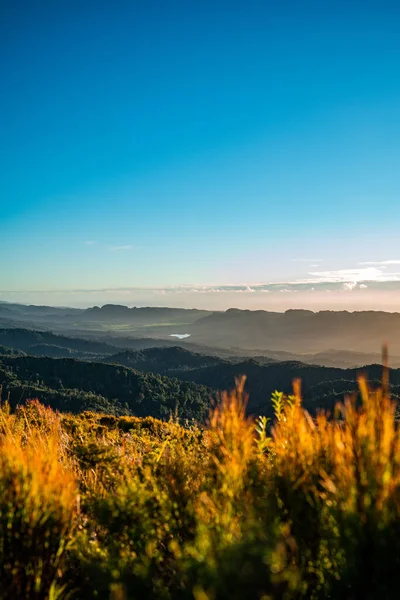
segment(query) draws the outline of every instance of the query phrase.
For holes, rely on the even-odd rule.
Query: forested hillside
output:
[[[198,369],[227,364],[231,362],[214,356],[210,356],[189,351],[177,346],[170,348],[152,348],[136,351],[130,350],[118,353],[107,358],[106,362],[121,364],[140,370],[154,372],[166,375]]]
[[[255,360],[247,360],[239,363],[189,352],[180,348],[158,348],[140,351],[120,353],[109,358],[109,363],[71,359],[9,355],[7,349],[0,351],[0,382],[3,386],[3,395],[9,392],[12,404],[17,404],[28,398],[37,397],[43,402],[62,411],[78,412],[87,409],[105,411],[115,414],[127,414],[168,418],[171,412],[176,412],[181,418],[202,421],[207,417],[210,401],[218,391],[231,388],[239,376],[246,375],[245,387],[250,396],[247,408],[249,414],[272,416],[272,407],[269,401],[272,393],[277,389],[289,394],[292,379],[301,378],[304,406],[314,415],[319,408],[331,410],[337,400],[356,389],[359,369],[342,369],[314,366],[291,361],[262,364]],[[378,385],[383,369],[378,364],[364,368],[372,385]],[[400,370],[392,369],[390,374],[393,397],[400,396]]]
[[[362,370],[367,373],[371,383],[379,384],[382,370],[381,365],[371,365],[361,369],[343,369],[305,364],[298,361],[274,361],[263,358],[243,360],[239,362],[233,359],[229,360],[197,354],[178,348],[154,348],[137,352],[129,351],[120,353],[107,359],[109,362],[121,364],[145,371],[149,371],[178,378],[184,381],[191,381],[218,390],[230,389],[234,384],[236,378],[242,375],[246,375],[246,390],[250,394],[248,411],[253,414],[265,414],[270,416],[272,410],[269,400],[273,391],[278,388],[289,394],[291,387],[291,380],[301,377],[304,397],[304,405],[314,414],[318,408],[332,409],[335,402],[345,393],[354,391],[357,386],[357,376]],[[392,390],[394,395],[400,392],[400,370],[394,368],[391,372]]]
[[[109,355],[116,352],[117,348],[107,343],[56,334],[49,331],[45,331],[31,330],[23,328],[0,328],[0,344],[16,349],[21,350],[33,355],[44,356],[85,358],[97,358]]]
[[[165,377],[156,374],[139,372],[126,367],[68,359],[57,359],[27,356],[21,357],[11,357],[2,355],[0,359],[0,383],[3,387],[3,396],[10,394],[10,401],[13,406],[30,398],[36,398],[58,410],[76,412],[89,409],[109,412],[113,414],[128,414],[140,416],[151,416],[167,419],[171,413],[186,419],[203,420],[208,412],[212,396],[211,391],[204,386]]]

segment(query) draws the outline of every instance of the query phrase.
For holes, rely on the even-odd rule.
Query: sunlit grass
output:
[[[6,405],[0,412],[0,581],[1,598],[55,598],[63,594],[62,578],[66,552],[72,540],[77,513],[79,496],[74,473],[65,454],[59,416],[37,403],[32,403],[15,415],[10,415]]]
[[[211,410],[207,427],[148,418],[118,417],[87,412],[77,415],[58,415],[34,401],[12,414],[5,403],[0,412],[0,598],[150,598],[211,600],[249,598],[259,599],[304,598],[398,598],[397,574],[400,549],[400,435],[385,369],[380,389],[370,389],[364,376],[359,377],[359,395],[343,399],[332,416],[321,412],[314,419],[302,407],[300,381],[294,382],[293,395],[273,394],[274,420],[247,417],[243,379],[232,392],[222,394],[219,404]]]

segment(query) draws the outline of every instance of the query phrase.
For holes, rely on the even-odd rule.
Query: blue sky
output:
[[[400,8],[396,2],[359,2],[177,1],[163,0],[96,2],[7,0],[0,5],[0,51],[2,71],[0,94],[0,258],[1,262],[0,299],[82,305],[112,301],[136,304],[202,305],[212,308],[236,305],[277,309],[284,304],[392,308],[384,298],[397,305],[400,275]],[[279,283],[299,295],[284,294],[270,283]]]

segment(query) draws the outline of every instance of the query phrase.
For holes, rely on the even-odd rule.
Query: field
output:
[[[272,397],[274,420],[247,418],[242,380],[232,392],[223,394],[204,427],[161,420],[84,412],[77,415],[55,413],[35,399],[12,413],[6,401],[2,404],[0,416],[0,598],[39,599],[184,599],[205,600],[250,598],[259,600],[301,598],[397,598],[400,542],[400,435],[395,418],[395,404],[389,399],[387,378],[384,374],[382,387],[371,391],[363,378],[359,379],[361,403],[350,397],[336,407],[333,417],[322,413],[313,419],[301,406],[301,383],[295,380],[291,397],[277,392]]]

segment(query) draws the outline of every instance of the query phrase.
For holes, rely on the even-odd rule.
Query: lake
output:
[[[171,337],[175,337],[179,339],[184,339],[190,337],[191,334],[170,334]]]

